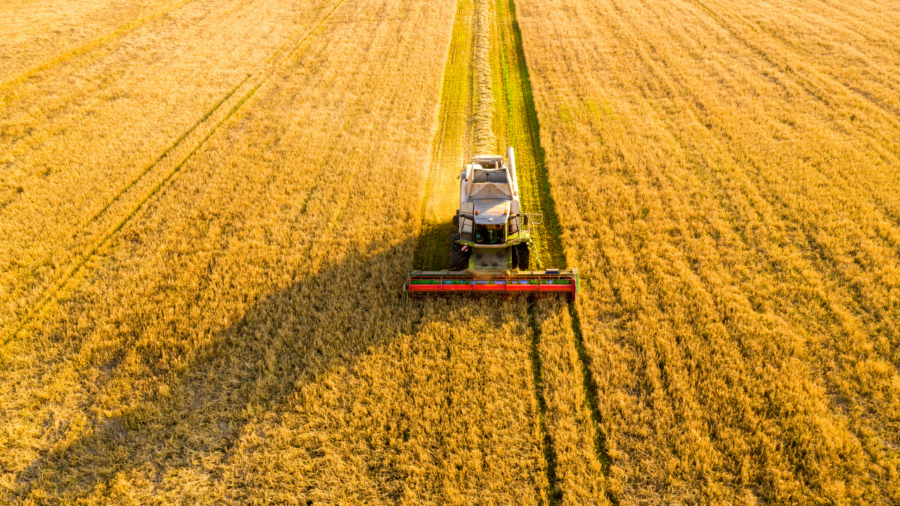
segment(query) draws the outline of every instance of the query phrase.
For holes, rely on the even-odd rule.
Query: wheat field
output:
[[[890,504],[900,502],[900,103],[900,8],[887,0],[835,1],[622,0],[287,0],[80,0],[76,2],[15,0],[0,5],[0,104],[0,503],[29,504]],[[404,306],[400,288],[408,270],[445,267],[461,164],[474,153],[515,147],[523,207],[543,215],[532,249],[532,269],[578,267],[583,281],[578,301],[431,299]]]
[[[900,45],[897,5],[889,2],[790,1],[786,2],[586,0],[572,3],[517,1],[554,199],[559,207],[566,255],[582,272],[586,287],[577,308],[597,387],[601,419],[611,461],[610,486],[621,502],[822,504],[826,503],[891,504],[900,500],[898,312],[900,129],[895,81]]]

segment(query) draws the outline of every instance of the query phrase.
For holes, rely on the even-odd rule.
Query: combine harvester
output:
[[[531,224],[540,224],[541,214],[521,213],[513,147],[509,147],[507,153],[508,165],[500,155],[475,156],[471,163],[466,165],[460,176],[460,205],[453,222],[457,232],[451,236],[451,257],[449,270],[435,271],[410,271],[404,289],[407,301],[428,294],[468,294],[537,295],[559,293],[567,294],[569,300],[574,300],[580,288],[577,270],[548,269],[544,271],[529,271],[531,232]]]

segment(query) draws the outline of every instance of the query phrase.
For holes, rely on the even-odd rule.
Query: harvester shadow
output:
[[[83,437],[57,446],[18,475],[14,495],[3,499],[25,499],[36,488],[50,486],[68,501],[109,487],[118,474],[133,472],[157,487],[183,469],[203,474],[212,481],[220,480],[247,424],[264,416],[277,416],[293,394],[337,366],[351,367],[360,355],[401,335],[412,335],[434,315],[418,307],[404,305],[401,288],[416,241],[410,240],[368,256],[352,257],[262,297],[232,324],[200,345],[182,367],[174,372],[156,356],[138,356],[148,364],[147,378],[127,378],[137,383],[151,377],[160,384],[153,392],[143,394],[127,409],[111,415],[96,415],[103,393],[117,381],[117,363],[129,353],[138,353],[123,343],[117,360],[100,368],[109,370],[95,383],[97,394],[82,408],[89,421]]]
[[[412,269],[431,271],[443,270],[449,268],[450,254],[450,238],[456,231],[449,216],[445,222],[425,223],[417,246]]]

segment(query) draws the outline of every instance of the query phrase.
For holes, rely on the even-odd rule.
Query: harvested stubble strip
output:
[[[475,0],[474,67],[473,71],[475,112],[474,117],[475,124],[474,135],[474,154],[493,153],[496,145],[492,124],[494,113],[494,102],[492,86],[491,37],[493,12],[490,0]]]
[[[473,0],[458,0],[456,8],[454,25],[442,78],[441,98],[438,115],[438,124],[431,151],[431,163],[425,179],[425,189],[422,201],[423,221],[413,269],[440,270],[447,267],[449,260],[449,239],[454,232],[451,218],[459,208],[459,171],[464,158],[473,150],[474,126],[472,121],[474,102],[473,91],[474,87],[473,60],[474,56],[475,8]]]
[[[538,503],[546,488],[537,427],[523,306],[439,301],[408,308],[399,303],[399,286],[412,259],[421,194],[421,149],[433,140],[440,79],[454,11],[454,3],[398,1],[345,3],[290,67],[276,75],[187,165],[181,175],[97,257],[85,282],[5,350],[0,391],[3,500],[200,503],[269,501],[436,504],[486,502],[524,504]]]
[[[520,1],[519,14],[555,196],[563,223],[567,258],[583,272],[586,290],[578,308],[598,387],[601,413],[612,460],[612,484],[620,501],[775,503],[898,501],[900,460],[895,444],[899,418],[897,359],[898,227],[896,223],[897,152],[885,139],[898,138],[897,122],[880,106],[858,97],[882,95],[878,74],[859,72],[854,94],[840,74],[782,39],[730,15],[734,1],[706,8],[698,2],[619,2],[602,0],[568,3]],[[833,34],[862,27],[885,30],[862,13],[839,30],[789,35],[806,45],[822,43],[851,63],[856,47]],[[816,15],[816,5],[789,1],[790,9]],[[795,17],[785,14],[766,22],[788,27]],[[859,51],[877,54],[879,45],[860,41]],[[886,46],[897,55],[896,39]],[[878,72],[897,64],[891,58]]]
[[[78,257],[111,229],[177,164],[194,145],[183,145],[181,151],[159,159],[192,126],[217,119],[205,116],[297,32],[307,32],[334,2],[317,1],[313,6],[297,1],[283,3],[197,0],[185,7],[146,24],[116,42],[41,73],[9,90],[13,98],[0,109],[0,199],[0,325],[5,335],[20,322]],[[199,138],[190,137],[183,144],[197,143]]]

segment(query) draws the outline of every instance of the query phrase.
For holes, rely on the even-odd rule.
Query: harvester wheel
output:
[[[468,266],[469,259],[471,252],[468,247],[464,247],[458,243],[459,238],[460,238],[458,233],[451,236],[451,241],[450,270],[458,271],[465,270]]]
[[[516,265],[518,269],[523,271],[528,270],[529,266],[530,258],[530,251],[527,243],[520,243],[514,247]]]

